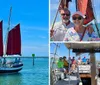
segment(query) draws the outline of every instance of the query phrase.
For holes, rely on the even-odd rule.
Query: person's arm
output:
[[[92,24],[91,24],[87,26],[87,29],[90,35],[91,34],[95,31],[94,30],[92,26]]]
[[[50,30],[50,41],[54,41],[54,37],[55,29],[55,25],[53,29],[52,27]]]
[[[52,28],[50,31],[50,37],[52,37],[54,33],[54,30]]]

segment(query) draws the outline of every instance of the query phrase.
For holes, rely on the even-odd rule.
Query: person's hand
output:
[[[54,30],[52,28],[50,31],[50,37],[52,37],[54,33]]]
[[[90,34],[92,34],[92,32],[94,32],[92,25],[91,24],[87,26],[87,29]]]

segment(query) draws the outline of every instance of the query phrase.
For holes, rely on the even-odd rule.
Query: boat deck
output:
[[[69,82],[69,78],[64,79],[60,80],[59,80],[53,85],[79,85],[78,82],[79,84],[79,79],[78,78],[74,76],[70,76],[70,80]],[[83,85],[91,85],[91,79],[89,78],[82,78],[82,81]],[[97,81],[97,85],[100,85],[100,78],[98,76]]]
[[[79,77],[78,79],[76,74],[73,75],[71,75],[69,76],[68,74],[67,78],[60,80],[59,80],[54,84],[57,85],[77,85],[79,82]]]
[[[64,80],[60,80],[58,81],[57,81],[55,85],[77,85],[78,81],[74,80],[69,81],[71,82]]]

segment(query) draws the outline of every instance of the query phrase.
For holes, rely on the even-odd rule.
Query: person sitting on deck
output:
[[[66,75],[67,71],[64,67],[64,64],[63,59],[64,58],[60,57],[57,63],[57,65],[58,69],[62,72],[64,72],[64,78],[66,78]]]
[[[21,63],[21,59],[19,57],[17,61],[19,63]]]
[[[83,64],[82,63],[82,61],[80,57],[79,56],[77,63],[79,65]]]
[[[73,72],[76,68],[76,62],[75,57],[73,57],[72,62],[71,71]]]
[[[68,71],[68,61],[66,60],[66,56],[64,56],[63,59],[64,64],[64,68]]]
[[[87,64],[90,64],[90,59],[87,59]]]
[[[7,66],[6,65],[6,60],[5,56],[2,63],[3,67]]]
[[[18,61],[16,57],[14,63],[18,63]]]
[[[82,63],[85,64],[86,64],[87,60],[85,56],[84,57],[82,60]]]
[[[64,64],[63,59],[64,58],[60,57],[57,63],[57,66],[60,71],[65,73],[66,71],[65,67],[64,69]]]

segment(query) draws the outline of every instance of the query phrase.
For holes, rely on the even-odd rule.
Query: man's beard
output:
[[[69,19],[63,19],[63,21],[62,19],[63,23],[68,23],[69,21]]]

